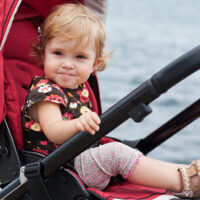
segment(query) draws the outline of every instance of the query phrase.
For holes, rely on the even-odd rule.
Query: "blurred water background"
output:
[[[169,0],[165,1],[155,0],[108,0],[108,14],[106,23],[107,39],[107,49],[114,50],[113,59],[109,62],[106,70],[99,74],[100,87],[103,107],[103,111],[105,111],[114,104],[150,77],[160,69],[165,66],[178,57],[200,44],[200,1],[194,0]],[[134,140],[145,136],[150,133],[183,109],[199,98],[200,94],[200,72],[197,72],[180,83],[161,96],[161,97],[151,104],[153,113],[144,119],[142,123],[137,124],[130,119],[126,122],[117,128],[108,135],[121,139],[129,139]],[[200,118],[168,140],[150,153],[149,156],[167,161],[186,162],[200,157]]]

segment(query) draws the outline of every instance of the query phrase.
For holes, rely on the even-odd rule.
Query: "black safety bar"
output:
[[[136,148],[140,150],[145,154],[147,154],[161,144],[178,132],[188,125],[189,124],[200,117],[200,98],[186,108],[171,119],[167,122],[144,138],[139,140],[135,147]]]

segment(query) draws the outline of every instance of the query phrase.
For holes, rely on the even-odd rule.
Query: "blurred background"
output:
[[[103,109],[105,111],[114,104],[138,86],[149,78],[160,69],[188,51],[200,44],[200,1],[192,0],[170,0],[166,1],[154,0],[108,0],[108,14],[106,22],[107,42],[107,50],[114,50],[113,59],[109,62],[105,71],[99,74],[100,87]],[[164,94],[150,105],[154,112],[144,119],[142,123],[136,123],[130,119],[108,135],[121,139],[137,139],[146,136],[183,109],[188,106],[200,97],[200,71],[184,80]],[[155,150],[148,154],[151,157],[167,161],[180,162],[186,163],[192,160],[200,157],[200,119],[197,120],[161,145]]]

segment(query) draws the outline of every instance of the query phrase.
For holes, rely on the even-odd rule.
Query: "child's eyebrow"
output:
[[[65,49],[57,45],[52,45],[51,47],[50,45],[50,50],[61,50],[61,51]]]

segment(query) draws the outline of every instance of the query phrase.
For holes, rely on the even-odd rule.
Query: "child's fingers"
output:
[[[91,129],[89,125],[88,120],[86,116],[87,115],[82,115],[80,119],[80,121],[85,130],[89,131]]]
[[[90,129],[91,127],[94,131],[94,133],[99,130],[99,125],[97,125],[101,122],[100,121],[98,117],[97,115],[96,117],[96,113],[91,113],[93,112],[86,114],[86,117],[85,115],[88,125],[89,123]]]
[[[101,121],[98,115],[94,112],[90,113],[92,114],[92,117],[95,122],[95,123],[99,125]]]
[[[82,115],[79,120],[80,123],[83,128],[83,131],[87,131],[91,133],[91,134],[95,134],[95,130],[90,126],[90,121],[89,123],[90,119],[88,112],[87,114]]]

